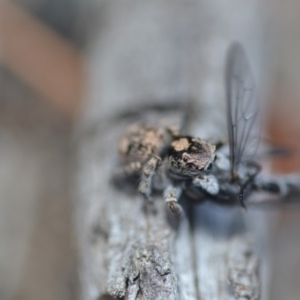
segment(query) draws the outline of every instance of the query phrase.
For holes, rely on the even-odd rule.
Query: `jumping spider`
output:
[[[128,127],[120,140],[119,145],[119,153],[124,166],[113,176],[119,181],[134,176],[138,176],[139,180],[138,191],[149,201],[153,189],[163,191],[164,198],[171,211],[175,213],[180,213],[181,209],[178,202],[181,192],[184,187],[186,182],[200,188],[213,195],[219,192],[218,182],[214,176],[206,174],[212,167],[215,156],[216,147],[198,138],[187,136],[182,136],[178,134],[179,130],[168,128],[161,128],[142,123],[136,123]]]
[[[167,126],[166,120],[157,122],[139,122],[129,126],[121,138],[119,145],[119,151],[123,166],[114,176],[116,181],[134,177],[139,179],[138,190],[146,200],[151,200],[150,196],[153,190],[163,191],[164,198],[170,210],[178,214],[181,210],[178,200],[182,191],[191,201],[200,202],[207,199],[223,204],[233,205],[238,204],[245,207],[244,200],[253,192],[265,192],[279,196],[282,200],[294,195],[298,196],[300,192],[298,176],[276,178],[274,177],[257,176],[261,169],[259,164],[253,159],[259,144],[259,140],[256,136],[256,127],[259,123],[258,102],[255,91],[255,86],[250,68],[243,48],[238,44],[233,44],[228,53],[226,68],[226,90],[228,137],[227,143],[220,142],[213,144],[195,137],[180,135],[180,128]]]

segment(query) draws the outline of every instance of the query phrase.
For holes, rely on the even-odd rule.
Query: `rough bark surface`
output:
[[[180,221],[169,214],[161,195],[154,197],[157,214],[146,214],[143,209],[143,200],[139,195],[118,190],[111,182],[111,175],[117,162],[116,151],[112,150],[116,148],[117,139],[129,120],[116,122],[105,121],[82,139],[79,148],[79,173],[80,205],[78,209],[78,228],[81,238],[83,293],[82,299],[98,299],[107,293],[115,298],[136,299],[200,299],[205,296],[211,299],[259,299],[259,289],[258,262],[249,240],[241,209],[223,209],[210,204],[199,207],[187,206],[187,217]]]
[[[86,145],[80,152],[80,161],[84,164],[79,168],[83,171],[81,175],[82,180],[91,180],[93,184],[89,184],[90,190],[83,189],[80,196],[89,195],[95,203],[84,203],[79,214],[83,219],[81,225],[88,230],[81,233],[88,236],[87,245],[83,245],[86,257],[83,258],[86,263],[85,268],[89,269],[87,293],[95,293],[96,298],[108,292],[112,296],[117,298],[126,297],[126,299],[179,299],[176,275],[171,261],[174,255],[171,251],[176,232],[169,223],[166,213],[165,205],[161,197],[154,197],[157,214],[145,214],[142,200],[139,196],[120,191],[110,183],[110,179],[116,159],[115,154],[116,142],[125,124],[120,124],[109,130],[103,123],[100,135],[96,134],[85,140]],[[94,173],[90,168],[94,168]],[[82,216],[84,210],[86,214]]]
[[[82,294],[81,299],[89,300],[117,298],[145,300],[156,299],[209,300],[232,299],[259,299],[260,279],[258,269],[258,261],[249,234],[247,217],[241,209],[226,209],[211,205],[187,207],[188,217],[175,226],[167,212],[161,195],[154,199],[158,211],[156,215],[144,215],[142,208],[142,199],[135,193],[130,194],[116,189],[109,181],[118,160],[116,148],[118,138],[132,119],[115,120],[118,114],[137,106],[145,109],[149,103],[174,105],[174,99],[182,100],[183,107],[190,98],[194,107],[189,116],[189,126],[187,133],[196,135],[204,139],[217,139],[226,137],[226,126],[223,76],[226,50],[233,40],[246,41],[245,47],[250,50],[250,62],[259,52],[256,41],[250,42],[255,26],[259,27],[259,22],[253,22],[256,8],[246,2],[230,1],[223,8],[217,0],[205,5],[197,1],[190,5],[165,1],[157,1],[130,5],[112,1],[101,5],[102,17],[101,30],[90,50],[91,69],[92,73],[89,99],[78,133],[78,197],[76,222],[80,247],[81,261],[80,271]],[[239,16],[230,12],[239,10]],[[263,226],[259,223],[260,232]]]

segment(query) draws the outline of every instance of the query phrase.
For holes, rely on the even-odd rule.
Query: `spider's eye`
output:
[[[210,163],[207,168],[207,170],[210,170],[212,167],[212,163]]]
[[[185,156],[183,159],[183,162],[187,162],[188,160]]]

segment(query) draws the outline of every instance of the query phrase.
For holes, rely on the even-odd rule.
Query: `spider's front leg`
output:
[[[205,175],[203,176],[198,176],[193,179],[193,185],[201,188],[209,194],[212,195],[217,195],[219,192],[219,185],[218,181],[216,177],[212,175]]]
[[[147,161],[143,167],[142,172],[141,179],[138,190],[146,199],[149,199],[151,194],[153,182],[153,178],[157,170],[161,165],[162,163],[162,159],[158,156],[153,156]]]
[[[181,187],[177,186],[173,186],[171,183],[164,191],[164,197],[165,201],[167,204],[169,209],[174,213],[178,215],[181,215],[183,211],[182,208],[178,202],[182,190]]]

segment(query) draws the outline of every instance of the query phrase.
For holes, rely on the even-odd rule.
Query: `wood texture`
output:
[[[219,2],[213,1],[205,7],[196,2],[189,6],[179,3],[169,6],[167,1],[155,1],[150,4],[143,3],[131,5],[112,2],[100,7],[105,13],[101,31],[90,47],[90,62],[91,74],[89,100],[77,131],[78,151],[77,185],[78,189],[76,222],[80,247],[82,299],[86,300],[118,298],[131,299],[207,299],[211,300],[230,299],[259,299],[261,278],[259,274],[259,265],[255,246],[259,240],[254,240],[248,225],[253,223],[250,216],[239,209],[233,210],[210,205],[186,207],[188,217],[175,226],[169,219],[161,195],[154,199],[159,213],[153,216],[143,215],[141,198],[135,193],[130,194],[116,189],[109,181],[118,160],[116,148],[117,140],[127,125],[135,119],[116,120],[116,116],[130,109],[145,111],[150,104],[174,105],[175,99],[185,106],[189,98],[193,108],[188,115],[189,125],[186,132],[208,140],[226,137],[226,126],[224,92],[224,69],[226,52],[230,43],[234,40],[246,41],[245,46],[249,45],[253,26],[251,22],[255,8],[235,1],[226,4],[226,8],[220,6]],[[259,52],[255,40],[250,50],[252,62]],[[265,231],[262,221],[255,221],[261,233]],[[239,19],[229,12],[241,8]],[[225,16],[216,22],[216,14]],[[251,24],[251,31],[247,26]]]
[[[131,123],[127,121],[118,122],[103,121],[81,141],[79,152],[79,171],[80,205],[78,209],[78,229],[80,233],[80,240],[83,265],[81,271],[84,279],[82,299],[97,299],[107,293],[115,298],[136,299],[201,299],[206,296],[210,299],[259,299],[260,289],[260,281],[258,273],[259,264],[248,237],[243,212],[239,209],[223,209],[216,206],[206,205],[199,207],[191,207],[192,211],[191,216],[180,221],[169,215],[161,195],[155,198],[156,214],[145,214],[142,208],[143,201],[138,195],[118,190],[110,181],[110,175],[117,160],[115,151],[117,138],[126,126]]]

